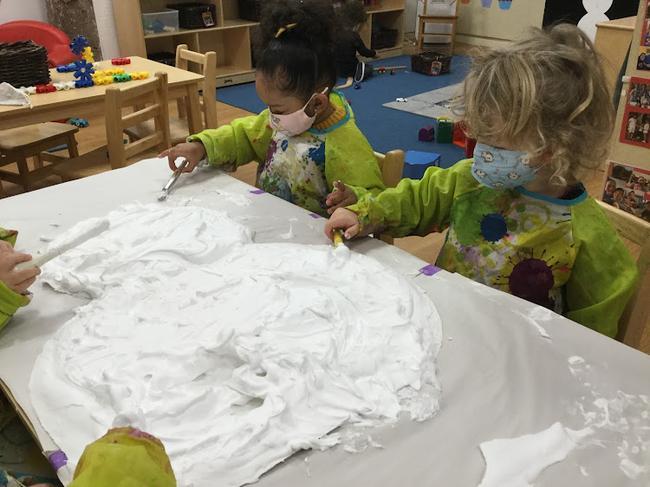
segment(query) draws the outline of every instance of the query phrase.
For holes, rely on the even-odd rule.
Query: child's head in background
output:
[[[477,55],[464,84],[463,95],[457,110],[467,124],[470,135],[478,140],[478,150],[486,153],[484,143],[493,148],[500,158],[513,163],[519,158],[522,177],[521,184],[507,183],[502,186],[510,187],[532,183],[542,187],[565,187],[580,180],[581,170],[599,167],[605,159],[614,118],[613,107],[602,68],[590,40],[575,26],[563,24],[546,31],[536,29],[525,39],[506,47]],[[514,181],[519,178],[517,173],[510,173]],[[508,149],[513,152],[500,153],[499,149]]]
[[[329,0],[273,0],[265,4],[262,14],[258,44],[256,87],[258,95],[269,108],[272,114],[281,117],[271,117],[272,126],[291,135],[296,135],[309,129],[313,123],[325,118],[330,110],[329,95],[336,82],[336,66],[334,52],[334,10]],[[290,120],[284,117],[291,115]]]
[[[361,0],[345,0],[338,5],[337,14],[341,27],[347,29],[357,30],[366,22],[368,15],[365,6]]]

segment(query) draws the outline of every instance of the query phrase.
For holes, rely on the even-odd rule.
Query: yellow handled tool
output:
[[[343,244],[344,241],[343,230],[338,229],[340,230],[335,230],[333,233],[333,245],[335,248],[342,244]]]

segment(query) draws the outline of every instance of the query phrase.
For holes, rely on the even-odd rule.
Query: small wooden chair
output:
[[[605,203],[597,201],[621,237],[632,242],[640,247],[640,252],[637,262],[640,278],[636,292],[630,300],[619,324],[619,331],[617,339],[634,348],[650,353],[650,302],[647,298],[650,287],[650,280],[648,276],[648,270],[650,266],[650,223],[647,222]]]
[[[383,154],[375,152],[375,156],[381,171],[384,184],[388,188],[396,187],[399,182],[402,178],[403,169],[405,160],[405,153],[401,150],[393,150]],[[387,235],[376,235],[376,237],[389,244],[393,244],[394,238]]]
[[[43,166],[42,152],[60,145],[66,145],[70,158],[79,156],[75,135],[79,129],[73,125],[53,122],[48,122],[0,131],[0,167],[16,162],[18,169],[18,174],[4,170],[0,170],[0,195],[2,191],[2,180],[23,186],[25,191],[29,191],[35,181],[45,178],[53,173],[53,165]],[[34,170],[30,170],[27,161],[29,157],[34,158],[35,164]]]
[[[107,88],[105,102],[105,115],[108,150],[103,147],[83,156],[60,163],[53,171],[65,180],[77,179],[101,172],[100,165],[106,165],[107,157],[112,169],[124,167],[135,156],[152,149],[162,152],[170,146],[168,102],[167,91],[167,73],[156,73],[153,79],[125,88],[113,85]],[[128,128],[151,119],[156,130],[151,134],[134,142],[124,143],[123,134]],[[135,111],[125,114],[123,109],[138,106]]]
[[[202,84],[200,102],[203,115],[203,128],[217,128],[216,88],[217,64],[216,52],[211,51],[203,54],[188,50],[187,44],[177,45],[176,56],[176,67],[185,70],[189,70],[189,63],[196,64],[205,78]],[[184,98],[179,98],[177,104],[179,118],[174,117],[170,118],[170,135],[172,143],[184,142],[190,134],[187,121],[187,111]],[[133,139],[140,139],[154,132],[153,123],[147,122],[133,127],[125,132]]]
[[[384,154],[386,155],[376,152],[375,155],[382,174],[382,178],[384,183],[387,188],[392,188],[396,186],[402,178],[402,174],[405,160],[405,153],[401,150],[394,150]]]
[[[418,32],[418,47],[421,52],[424,48],[424,42],[426,25],[430,24],[449,25],[451,26],[451,34],[427,34],[430,35],[448,35],[450,38],[450,55],[453,55],[455,36],[458,18],[458,8],[459,0],[451,0],[448,4],[450,7],[452,3],[454,7],[454,13],[451,15],[428,15],[428,1],[424,0],[424,4],[423,13],[418,16],[419,27]]]

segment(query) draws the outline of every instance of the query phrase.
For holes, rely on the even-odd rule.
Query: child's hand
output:
[[[188,163],[182,172],[192,172],[201,160],[206,156],[206,152],[205,148],[201,142],[189,142],[185,143],[181,143],[173,147],[162,152],[158,157],[167,157],[169,166],[172,171],[176,171],[178,167],[175,162],[177,158],[182,158],[186,159]]]
[[[360,223],[357,214],[349,210],[342,208],[338,208],[333,214],[327,222],[325,226],[325,234],[329,239],[333,239],[333,234],[335,230],[343,230],[345,239],[351,239],[359,235],[360,229]]]
[[[6,242],[0,240],[0,281],[16,293],[21,294],[25,293],[29,287],[33,284],[36,278],[41,272],[37,267],[16,271],[15,266],[20,263],[28,261],[32,259],[30,255],[17,252]]]
[[[327,211],[331,216],[335,210],[355,204],[357,201],[357,196],[351,189],[339,180],[334,183],[334,188],[332,192],[328,194],[326,201]]]

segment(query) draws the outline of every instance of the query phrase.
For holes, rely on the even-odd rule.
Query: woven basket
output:
[[[20,41],[11,43],[0,43],[0,82],[7,82],[15,87],[27,87],[39,84],[46,84],[50,82],[50,75],[48,67],[47,50],[42,46],[36,44],[31,41]]]

